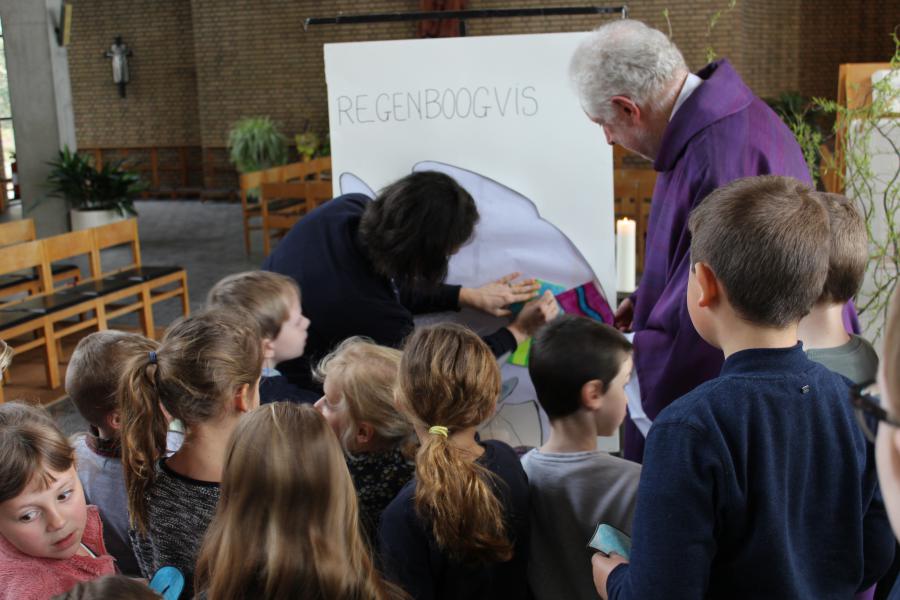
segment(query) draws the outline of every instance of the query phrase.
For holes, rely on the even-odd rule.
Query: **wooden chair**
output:
[[[32,241],[36,239],[35,227],[32,219],[19,219],[0,223],[0,247],[2,247],[28,241]]]
[[[289,182],[304,181],[316,175],[311,162],[297,162],[283,165],[279,182]],[[275,183],[274,180],[269,183]]]
[[[331,181],[323,180],[317,181],[307,182],[307,196],[308,212],[313,210],[329,200],[333,198],[332,185]]]
[[[96,296],[91,296],[86,289],[68,288],[58,293],[45,293],[0,305],[0,336],[12,347],[15,354],[42,347],[44,351],[47,382],[50,388],[56,388],[61,384],[57,340],[76,331],[95,325],[102,329],[106,327],[105,316]],[[44,241],[33,241],[0,248],[0,273],[7,273],[30,269],[37,270],[43,289],[51,289],[53,284],[50,272],[50,264],[46,257]],[[57,331],[55,326],[77,316],[81,321]]]
[[[315,180],[323,181],[332,179],[332,163],[330,155],[313,159],[307,163],[309,165]]]
[[[36,272],[31,272],[13,273],[0,276],[0,298],[10,298],[21,294],[30,295],[41,292],[41,282]],[[36,240],[36,234],[33,219],[20,219],[0,224],[0,247]],[[80,271],[76,265],[58,264],[52,266],[52,277],[55,282],[70,281],[76,284],[80,278]]]
[[[263,240],[264,252],[267,256],[271,249],[271,234],[265,232],[266,226],[262,203],[250,197],[250,192],[265,184],[319,181],[330,181],[332,172],[331,156],[293,163],[269,169],[242,174],[240,180],[243,224],[244,228],[245,253],[250,254],[250,231],[259,229],[263,231]],[[283,224],[296,222],[297,218],[289,212],[287,214],[276,216],[274,223],[279,223],[274,228],[269,221],[270,229],[281,230]],[[323,193],[320,188],[309,191],[320,199],[316,201],[321,204]],[[330,189],[327,196],[331,197]]]
[[[97,253],[97,273],[105,281],[123,281],[131,283],[130,292],[139,296],[139,300],[124,305],[110,306],[107,314],[110,319],[140,310],[140,317],[145,336],[155,338],[155,326],[152,308],[154,304],[177,296],[181,297],[183,315],[187,316],[190,311],[187,274],[183,268],[175,266],[142,266],[137,224],[137,219],[133,218],[91,229]],[[123,267],[107,270],[102,267],[103,250],[127,245],[131,255],[131,262]],[[129,295],[123,291],[119,294],[107,294],[104,299],[107,303],[119,300]]]
[[[279,237],[283,236],[298,220],[310,210],[307,197],[308,191],[308,182],[297,182],[293,183],[263,183],[260,187],[260,199],[264,253],[267,257],[271,251],[271,241],[273,234]]]
[[[95,298],[97,304],[92,314],[86,311],[77,313],[77,322],[65,321],[61,319],[54,319],[54,327],[64,325],[63,329],[54,329],[58,354],[62,354],[61,340],[68,336],[94,326],[99,330],[106,329],[109,316],[106,312],[107,303],[127,295],[127,290],[116,290],[114,294],[110,289],[96,286],[96,281],[100,274],[100,262],[99,253],[91,230],[82,230],[48,237],[39,241],[44,246],[44,258],[51,271],[54,265],[60,261],[84,258],[88,262],[88,275],[80,274],[79,281],[85,283],[77,288],[88,298]],[[74,288],[76,284],[57,285],[56,281],[51,280],[50,287],[42,290],[46,295],[70,288]]]
[[[240,189],[245,247],[245,252],[250,255],[250,230],[262,230],[260,202],[250,197],[251,192],[258,189],[264,183],[271,183],[283,181],[283,166],[270,169],[242,174],[240,178]],[[255,224],[251,221],[260,219],[259,224]]]

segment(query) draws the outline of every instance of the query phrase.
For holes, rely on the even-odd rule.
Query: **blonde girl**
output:
[[[198,549],[216,507],[227,442],[241,415],[258,405],[258,384],[262,361],[260,336],[253,322],[240,313],[214,310],[191,316],[170,325],[156,351],[132,359],[126,368],[119,392],[122,416],[122,456],[131,525],[130,537],[142,575],[149,578],[162,566],[172,566],[184,573],[186,594],[192,594],[192,577]],[[183,444],[173,455],[166,457],[166,436],[168,420],[164,410],[187,427]]]
[[[323,384],[324,393],[315,406],[323,415],[338,437],[345,452],[346,462],[358,496],[361,519],[369,539],[374,541],[381,512],[413,476],[414,470],[415,435],[410,420],[395,407],[393,400],[401,354],[398,350],[378,345],[366,338],[354,337],[346,340],[320,362],[315,373],[315,378]]]
[[[500,389],[500,373],[496,360],[486,344],[470,330],[456,325],[444,324],[418,329],[406,343],[399,371],[397,401],[411,418],[421,445],[417,454],[415,477],[384,510],[379,530],[380,551],[386,575],[416,598],[529,598],[526,573],[529,504],[527,478],[513,449],[499,441],[477,442],[475,429],[492,415]]]
[[[67,590],[79,582],[115,573],[114,559],[107,554],[102,537],[102,527],[97,507],[87,505],[75,468],[74,451],[49,415],[42,409],[13,402],[0,405],[0,600],[43,600]]]
[[[325,600],[382,599],[402,597],[402,591],[384,582],[375,570],[359,530],[356,498],[340,446],[323,417],[310,406],[282,402],[264,405],[248,415],[236,428],[228,446],[219,507],[205,538],[197,566],[197,588],[206,594],[207,600],[229,600],[239,598],[264,598],[274,600],[305,598]]]

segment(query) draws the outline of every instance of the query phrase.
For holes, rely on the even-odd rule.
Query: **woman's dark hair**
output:
[[[368,204],[360,221],[359,234],[368,256],[380,273],[394,279],[400,286],[432,287],[443,281],[446,276],[449,258],[471,237],[478,219],[478,213],[474,200],[456,181],[447,175],[432,171],[425,171],[411,174],[387,186],[376,199]]]

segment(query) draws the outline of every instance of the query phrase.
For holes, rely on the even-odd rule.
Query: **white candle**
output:
[[[636,266],[636,221],[626,218],[616,221],[617,245],[617,287],[619,292],[632,292],[635,288]]]

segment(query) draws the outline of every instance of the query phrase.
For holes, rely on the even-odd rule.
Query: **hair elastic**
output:
[[[158,364],[157,357],[157,353],[154,351],[150,351],[148,354],[149,360],[149,364],[155,365]]]
[[[439,435],[448,438],[449,433],[449,429],[444,426],[433,426],[429,428],[428,432],[433,435]]]

